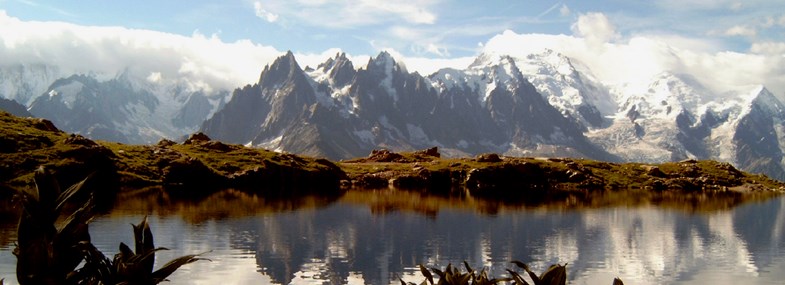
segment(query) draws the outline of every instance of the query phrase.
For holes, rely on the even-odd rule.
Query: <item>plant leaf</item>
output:
[[[428,271],[421,263],[419,266],[421,272],[426,279],[430,284],[433,284],[433,277],[430,271]]]
[[[474,271],[470,266],[467,261],[464,260],[464,265],[469,273],[473,273]]]
[[[514,260],[510,262],[514,264],[517,266],[522,269],[526,270],[529,267],[524,263],[522,262],[517,260]]]
[[[198,258],[199,254],[194,255],[189,255],[183,256],[168,262],[161,268],[152,273],[151,278],[154,284],[160,283],[166,279],[170,275],[180,267],[187,264],[201,260],[211,260],[203,258]]]
[[[540,285],[541,283],[540,277],[538,277],[535,273],[530,270],[529,266],[524,263],[520,261],[515,260],[515,261],[510,262],[523,269],[524,269],[533,281],[535,285]]]
[[[35,189],[32,193],[35,200],[39,201],[43,209],[53,209],[61,190],[57,181],[49,169],[42,166],[35,171],[34,175]],[[57,215],[57,211],[53,214]]]
[[[506,270],[511,274],[513,280],[519,285],[528,285],[528,283],[516,272],[509,269]]]
[[[90,187],[85,187],[93,178],[96,173],[92,173],[86,177],[86,178],[75,184],[71,186],[65,191],[59,194],[56,201],[55,212],[59,213],[66,204],[77,194],[83,191],[89,191]]]
[[[145,258],[140,261],[141,270],[140,274],[147,276],[153,271],[155,261],[154,252],[155,254],[153,236],[149,226],[147,216],[144,216],[143,220],[137,225],[132,224],[135,240],[135,251],[137,255],[146,255],[150,252],[153,256],[153,258]]]
[[[541,275],[539,284],[548,285],[566,285],[566,264],[564,266],[557,264],[551,266]]]

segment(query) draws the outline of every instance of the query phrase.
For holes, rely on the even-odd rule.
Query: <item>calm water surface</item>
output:
[[[350,201],[344,198],[330,203],[309,203],[306,207],[287,205],[261,209],[245,209],[249,203],[206,202],[235,208],[218,212],[209,205],[173,206],[166,210],[151,208],[124,209],[96,219],[90,226],[93,241],[105,254],[114,255],[120,241],[133,245],[130,223],[138,223],[147,213],[158,246],[170,248],[157,256],[158,266],[179,255],[199,253],[212,260],[186,265],[169,278],[173,284],[400,284],[398,278],[418,283],[424,280],[415,266],[420,263],[443,268],[448,263],[459,264],[465,260],[476,269],[484,266],[495,276],[503,275],[511,259],[529,263],[538,273],[551,264],[568,262],[568,284],[611,284],[614,277],[619,276],[628,284],[780,284],[785,278],[785,197],[744,205],[728,210],[699,213],[650,207],[621,207],[568,211],[560,210],[502,210],[489,215],[466,207],[446,207],[435,209],[427,204],[407,210],[400,207]],[[15,284],[15,258],[12,254],[15,224],[0,222],[0,277],[6,278],[6,284]]]

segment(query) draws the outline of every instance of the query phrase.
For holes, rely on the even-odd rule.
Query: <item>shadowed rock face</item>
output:
[[[439,80],[426,78],[416,73],[410,73],[387,53],[382,53],[368,61],[367,66],[356,71],[342,53],[313,69],[301,70],[290,52],[286,54],[264,69],[257,84],[236,90],[232,100],[203,125],[202,131],[216,139],[228,142],[254,145],[296,153],[338,159],[361,157],[376,148],[383,147],[398,150],[424,149],[436,145],[450,153],[476,154],[486,152],[504,152],[518,150],[610,160],[618,159],[588,142],[579,125],[565,117],[548,103],[523,76],[511,59],[487,66],[480,66],[480,71],[455,71],[455,80],[463,82],[447,88],[437,88],[434,84]]]
[[[23,117],[32,117],[33,115],[27,111],[27,108],[14,100],[7,99],[3,98],[0,98],[0,110],[2,110],[12,114],[16,116]]]

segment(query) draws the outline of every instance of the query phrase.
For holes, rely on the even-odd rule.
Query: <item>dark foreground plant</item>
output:
[[[21,191],[18,196],[22,209],[18,227],[18,241],[13,252],[17,257],[17,280],[21,285],[32,284],[156,284],[162,281],[181,266],[199,260],[195,254],[177,258],[156,271],[152,271],[156,252],[165,248],[154,248],[152,235],[146,218],[138,225],[133,225],[134,230],[136,251],[132,252],[126,244],[120,243],[120,251],[111,262],[91,244],[88,225],[93,216],[94,205],[92,175],[62,192],[53,175],[43,168],[39,168],[35,173],[35,188]],[[69,215],[63,214],[67,208],[77,208]],[[77,268],[83,261],[84,266]]]
[[[425,279],[419,285],[431,285],[435,284],[446,285],[466,285],[470,284],[477,285],[483,285],[498,284],[504,282],[511,282],[517,285],[530,285],[524,280],[523,276],[516,271],[508,269],[507,270],[511,277],[495,278],[489,278],[484,268],[479,272],[475,272],[465,260],[463,265],[467,268],[467,273],[462,273],[458,268],[448,264],[444,271],[437,268],[431,268],[430,271],[422,265],[419,266],[421,272]],[[511,262],[523,270],[531,279],[535,285],[566,285],[566,264],[562,265],[556,264],[551,266],[539,276],[532,271],[525,263],[518,261]],[[622,279],[615,278],[612,285],[623,285]],[[408,283],[400,279],[401,285],[418,285],[411,282]],[[434,276],[430,273],[432,272],[439,276],[438,282],[434,284]]]
[[[60,188],[53,176],[46,169],[40,168],[35,173],[36,188],[20,191],[18,196],[22,207],[22,211],[18,226],[18,241],[13,252],[17,257],[17,278],[20,284],[57,284],[74,283],[72,273],[83,259],[80,250],[75,246],[82,242],[89,242],[90,238],[87,225],[92,215],[93,204],[91,195],[82,205],[65,218],[61,217],[64,207],[86,189],[91,176],[61,192]]]
[[[132,225],[135,238],[135,251],[131,250],[126,244],[120,242],[119,251],[111,261],[90,243],[83,243],[79,246],[85,257],[85,264],[81,271],[84,276],[81,284],[157,284],[163,281],[181,266],[206,258],[198,258],[198,254],[179,257],[167,263],[158,270],[153,271],[155,260],[155,252],[167,249],[162,247],[155,248],[151,231],[146,217],[137,225]]]

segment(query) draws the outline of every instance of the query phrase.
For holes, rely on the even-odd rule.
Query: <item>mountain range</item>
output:
[[[175,84],[160,84],[124,73],[111,77],[92,75],[66,75],[53,66],[16,66],[0,68],[0,96],[22,103],[32,115],[52,120],[59,128],[93,138],[131,143],[154,143],[161,138],[175,139],[199,130],[216,140],[339,160],[367,155],[372,149],[412,150],[438,146],[442,154],[448,156],[468,156],[489,152],[515,156],[581,157],[609,161],[661,162],[688,159],[711,159],[729,162],[744,170],[765,174],[781,180],[785,179],[785,114],[782,109],[785,98],[759,86],[742,93],[716,93],[691,75],[664,72],[643,83],[606,83],[598,81],[585,66],[551,49],[520,57],[489,53],[481,54],[466,69],[443,69],[427,76],[408,71],[404,63],[383,52],[363,63],[352,62],[345,54],[339,53],[315,67],[301,67],[291,51],[263,68],[258,82],[230,91],[203,91]]]

